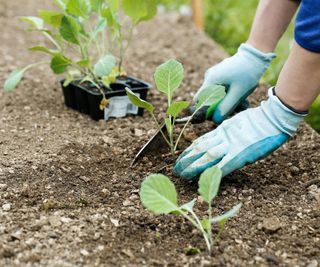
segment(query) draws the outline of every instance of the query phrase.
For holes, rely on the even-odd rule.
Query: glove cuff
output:
[[[268,94],[269,98],[267,101],[263,101],[261,105],[262,110],[275,127],[276,127],[282,132],[287,134],[291,136],[295,133],[300,123],[309,113],[298,113],[287,107],[273,92],[273,87],[268,90]]]
[[[238,52],[243,52],[248,54],[259,60],[268,65],[271,63],[272,59],[276,58],[276,54],[272,52],[270,53],[265,53],[255,48],[249,44],[245,43],[242,43],[238,49]]]

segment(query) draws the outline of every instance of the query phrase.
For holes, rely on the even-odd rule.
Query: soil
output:
[[[131,117],[97,122],[64,106],[62,94],[58,81],[48,67],[42,67],[27,74],[19,89],[10,94],[0,93],[0,266],[310,266],[318,266],[320,262],[320,199],[319,195],[320,161],[320,136],[304,123],[294,137],[280,149],[267,158],[230,175],[223,180],[219,194],[214,203],[214,212],[219,215],[240,201],[244,204],[239,215],[228,222],[211,258],[206,254],[205,245],[200,235],[184,220],[175,216],[156,216],[144,210],[139,200],[138,192],[141,182],[149,173],[161,172],[171,177],[177,187],[181,202],[197,197],[197,184],[185,182],[172,174],[170,165],[161,156],[145,158],[133,168],[128,167],[134,155],[155,129],[150,117]],[[143,24],[135,31],[134,41],[128,55],[126,67],[129,74],[151,82],[155,67],[169,58],[176,58],[185,65],[186,78],[176,99],[190,100],[203,78],[203,74],[208,67],[222,60],[227,55],[205,35],[194,28],[189,19],[170,14],[158,16],[154,21]],[[0,2],[0,23],[2,27],[0,53],[1,85],[10,71],[17,67],[38,60],[44,55],[28,53],[24,47],[46,42],[36,34],[23,32],[21,25],[14,17],[22,15],[35,15],[37,9],[46,8],[49,1],[18,0]],[[211,122],[200,125],[190,126],[181,149],[185,148],[194,138],[212,129]],[[164,109],[164,97],[152,89],[149,98],[160,110]],[[253,106],[266,96],[266,86],[261,86],[249,99]],[[193,256],[184,255],[184,249],[189,246],[201,248],[202,252]],[[205,207],[200,202],[195,209],[201,214]]]

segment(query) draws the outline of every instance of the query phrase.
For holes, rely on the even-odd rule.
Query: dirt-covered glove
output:
[[[194,141],[192,145],[184,151],[178,159],[174,171],[175,173],[185,179],[189,180],[196,177],[209,167],[216,165],[220,167],[224,176],[246,165],[254,162],[266,156],[279,147],[296,131],[300,122],[308,113],[296,113],[283,104],[275,94],[273,88],[268,91],[269,98],[267,101],[263,101],[259,107],[246,110],[225,121],[214,130],[206,134]]]
[[[201,91],[208,86],[217,84],[225,86],[227,91],[227,94],[213,114],[212,119],[215,123],[220,123],[236,109],[238,105],[244,101],[253,91],[257,86],[262,76],[270,64],[272,60],[276,55],[273,53],[264,53],[260,51],[248,44],[242,44],[239,48],[237,53],[233,56],[224,60],[220,63],[207,70],[203,84],[194,97],[194,102],[196,102],[197,98]]]

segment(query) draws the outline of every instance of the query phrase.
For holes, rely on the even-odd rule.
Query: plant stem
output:
[[[165,141],[168,145],[170,147],[171,147],[170,143],[165,135],[162,130],[160,125],[159,125],[158,121],[155,116],[151,111],[150,113],[151,115],[157,126],[157,127]]]
[[[47,32],[43,32],[44,35],[57,47],[60,52],[62,51],[62,49],[60,45],[54,40],[55,39],[51,37],[53,36],[50,36]]]
[[[210,242],[210,238],[208,238],[208,234],[207,233],[204,229],[200,221],[197,216],[194,212],[193,210],[190,210],[191,215],[195,218],[196,221],[199,226],[199,228],[198,228],[201,232],[204,238],[208,249],[209,255],[211,255],[212,249],[212,243]]]
[[[39,65],[46,64],[50,64],[50,62],[48,61],[42,61],[40,62],[34,63],[29,65],[25,67],[25,70],[28,70]]]
[[[196,109],[194,113],[190,116],[189,120],[185,123],[183,129],[181,130],[179,135],[177,139],[174,147],[174,151],[176,151],[178,145],[183,133],[185,130],[187,126],[190,122],[195,114],[199,109]]]
[[[221,225],[220,224],[218,234],[216,236],[213,242],[212,243],[213,246],[218,242],[222,233],[224,229],[224,225],[225,224]]]
[[[119,68],[119,72],[121,72],[122,64],[123,64],[123,60],[124,58],[130,43],[132,38],[133,32],[133,30],[136,25],[137,24],[133,24],[130,26],[129,33],[126,46],[124,48],[123,45],[123,36],[121,30],[120,33],[120,39],[119,37],[120,45],[120,53]]]
[[[207,230],[207,235],[208,235],[211,246],[213,246],[212,231],[212,226],[211,222],[212,216],[212,208],[211,203],[208,203],[209,207],[208,208],[208,214],[209,224],[209,228]],[[210,253],[211,255],[211,252]]]

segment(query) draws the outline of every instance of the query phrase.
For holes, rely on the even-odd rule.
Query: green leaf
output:
[[[90,63],[89,59],[82,59],[84,60],[80,60],[76,62],[77,65],[81,67],[88,67]]]
[[[35,46],[30,48],[27,50],[34,52],[43,52],[53,56],[59,54],[59,51],[57,50],[50,49],[46,47],[42,46]]]
[[[155,16],[157,11],[157,1],[155,0],[134,0],[136,1],[128,0],[124,0],[122,1],[124,13],[131,18],[134,24],[136,24],[143,20],[148,20]]]
[[[43,29],[44,23],[43,19],[37,17],[31,16],[22,16],[24,17],[20,17],[20,21],[21,20],[30,24],[36,28],[37,29]]]
[[[219,188],[222,175],[221,170],[216,166],[212,166],[214,167],[209,168],[201,174],[200,178],[198,183],[199,187],[198,191],[202,198],[210,204],[211,204],[211,202],[217,194]]]
[[[242,203],[239,203],[230,210],[223,214],[219,216],[214,217],[211,219],[211,223],[223,223],[223,224],[229,219],[232,217],[233,217],[238,214],[239,211],[242,206]]]
[[[67,10],[66,9],[66,4],[67,4],[69,0],[54,0],[54,3],[63,11]]]
[[[60,27],[60,33],[63,38],[67,41],[71,43],[79,45],[79,41],[78,38],[81,27],[76,19],[70,16],[64,16],[62,19]]]
[[[142,108],[144,108],[151,113],[153,113],[154,109],[155,109],[153,105],[150,103],[146,101],[141,99],[128,88],[125,88],[127,95],[128,96],[130,101],[136,106]]]
[[[92,10],[96,12],[100,12],[100,11],[102,7],[103,0],[90,0]]]
[[[108,27],[111,27],[115,29],[115,30],[120,29],[121,26],[118,21],[116,16],[117,15],[112,12],[111,8],[107,7],[108,8],[103,8],[101,12],[101,16],[106,19]]]
[[[170,137],[172,135],[173,127],[171,121],[171,119],[167,118],[166,117],[165,122],[166,128],[169,135]]]
[[[69,70],[66,76],[65,82],[64,80],[63,86],[66,87],[72,82],[77,79],[80,78],[81,74],[80,71],[76,70]]]
[[[170,106],[167,111],[167,115],[170,115],[174,117],[175,119],[179,113],[183,110],[189,107],[190,103],[186,101],[180,101],[178,102],[173,102]]]
[[[182,205],[181,207],[180,205],[180,209],[187,211],[189,211],[189,212],[193,210],[193,208],[196,203],[196,199],[195,199],[191,200],[191,201],[187,203]]]
[[[53,57],[50,66],[51,68],[55,74],[60,74],[66,71],[67,67],[71,64],[71,61],[62,55],[60,54]]]
[[[184,73],[183,67],[181,63],[173,59],[170,59],[164,63],[157,67],[157,68],[154,75],[156,85],[157,85],[158,90],[164,93],[171,99],[175,90],[179,87],[183,79]]]
[[[145,5],[145,14],[141,19],[141,21],[146,21],[152,19],[157,13],[158,1],[156,0],[146,0],[148,1],[144,1]]]
[[[91,7],[90,6],[90,2],[87,0],[69,0],[67,7],[68,12],[73,15],[76,16],[84,18],[88,18],[88,15],[89,17]]]
[[[151,174],[143,181],[141,187],[140,192],[140,196],[142,203],[146,209],[157,214],[168,214],[175,211],[179,210],[177,199],[177,195],[175,187],[173,183],[169,179],[169,178],[161,174]]]
[[[116,66],[116,60],[114,56],[112,55],[106,55],[98,61],[94,66],[94,72],[98,77],[102,77],[107,75],[111,73],[112,69]]]
[[[27,69],[28,68],[23,68],[25,69],[17,69],[12,72],[6,80],[4,86],[4,90],[8,92],[14,90],[16,87],[20,82],[23,77],[24,73]]]
[[[63,17],[63,14],[60,13],[55,11],[47,10],[39,10],[38,15],[42,18],[44,22],[56,28],[59,28],[61,24],[61,21]]]
[[[196,108],[200,108],[204,106],[208,106],[212,107],[217,106],[220,102],[225,96],[226,95],[225,88],[224,86],[218,85],[212,85],[202,89],[197,98],[197,100],[195,104],[196,106]]]

